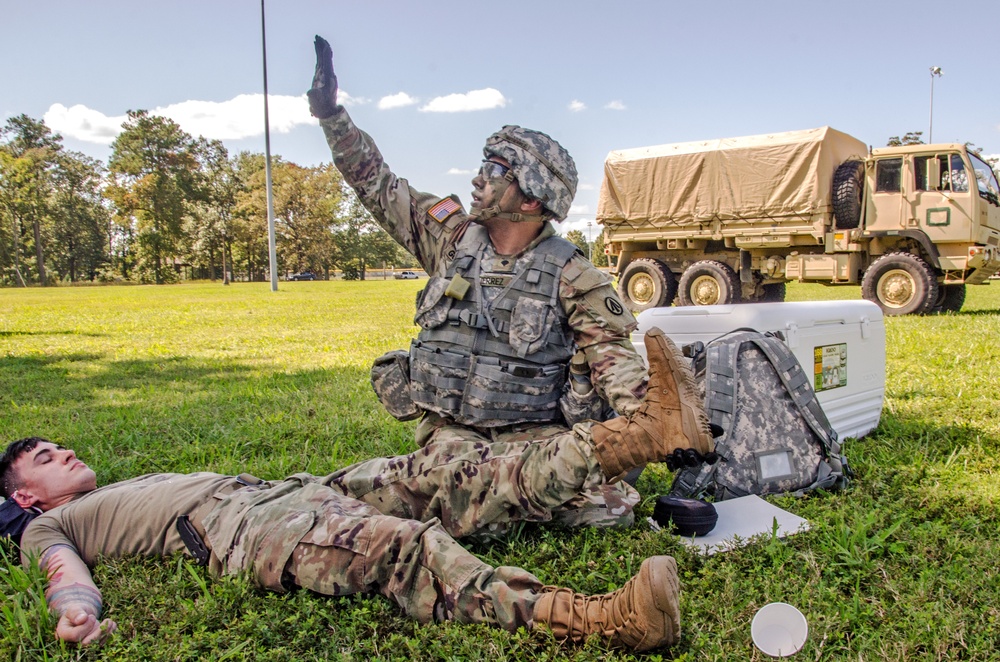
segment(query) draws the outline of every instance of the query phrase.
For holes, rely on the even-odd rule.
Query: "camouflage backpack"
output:
[[[693,359],[696,381],[703,390],[710,423],[724,432],[716,438],[716,448],[721,460],[713,464],[683,469],[676,475],[671,494],[693,498],[711,494],[717,501],[751,494],[798,493],[818,488],[839,489],[847,484],[848,468],[835,432],[819,404],[805,372],[779,335],[742,329],[704,344],[699,342],[684,348],[685,354]]]

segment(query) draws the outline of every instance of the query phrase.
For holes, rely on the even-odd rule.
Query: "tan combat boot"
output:
[[[686,360],[673,342],[658,327],[647,331],[644,339],[650,375],[646,395],[638,411],[627,417],[620,417],[594,424],[591,430],[599,463],[607,478],[613,482],[632,469],[653,462],[664,462],[669,454],[678,449],[692,449],[704,455],[714,451],[714,443],[703,404],[696,391],[691,371]]]
[[[581,642],[593,634],[607,638],[612,646],[644,651],[676,643],[680,635],[679,584],[675,560],[668,556],[654,556],[643,561],[638,573],[619,590],[604,595],[588,596],[576,593],[566,588],[546,587],[534,608],[533,618],[536,625],[546,624],[558,638]]]

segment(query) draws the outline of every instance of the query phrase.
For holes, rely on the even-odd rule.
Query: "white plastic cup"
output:
[[[780,601],[764,605],[754,616],[751,626],[751,634],[754,644],[765,654],[775,657],[787,657],[799,651],[806,641],[808,634],[808,624],[803,614],[794,606]]]

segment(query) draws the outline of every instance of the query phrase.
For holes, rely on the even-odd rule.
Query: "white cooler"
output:
[[[884,317],[881,309],[869,300],[849,301],[789,302],[653,308],[638,314],[638,329],[632,335],[632,342],[645,360],[645,348],[642,336],[650,328],[659,327],[680,347],[698,341],[707,342],[735,329],[748,328],[761,332],[779,331],[807,374],[812,376],[818,400],[840,439],[851,437],[860,438],[875,428],[879,422],[884,399],[886,365]]]

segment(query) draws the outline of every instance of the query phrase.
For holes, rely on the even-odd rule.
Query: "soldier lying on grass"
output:
[[[560,638],[579,641],[593,634],[606,638],[609,644],[639,651],[672,644],[679,638],[679,589],[675,560],[667,555],[645,559],[637,575],[617,591],[601,596],[585,596],[564,588],[545,586],[529,572],[515,567],[491,567],[466,551],[433,520],[425,523],[387,516],[303,473],[273,484],[244,475],[234,477],[210,473],[152,474],[98,488],[95,474],[74,452],[37,436],[12,442],[0,457],[0,485],[20,508],[41,510],[21,536],[22,562],[36,554],[49,579],[45,594],[49,607],[58,615],[57,638],[86,645],[102,641],[117,628],[113,619],[101,620],[102,598],[88,569],[100,558],[131,555],[164,556],[186,551],[217,574],[247,573],[258,585],[281,593],[299,587],[330,595],[378,591],[400,606],[407,615],[421,622],[449,620],[466,623],[484,623],[508,629],[546,625]]]

